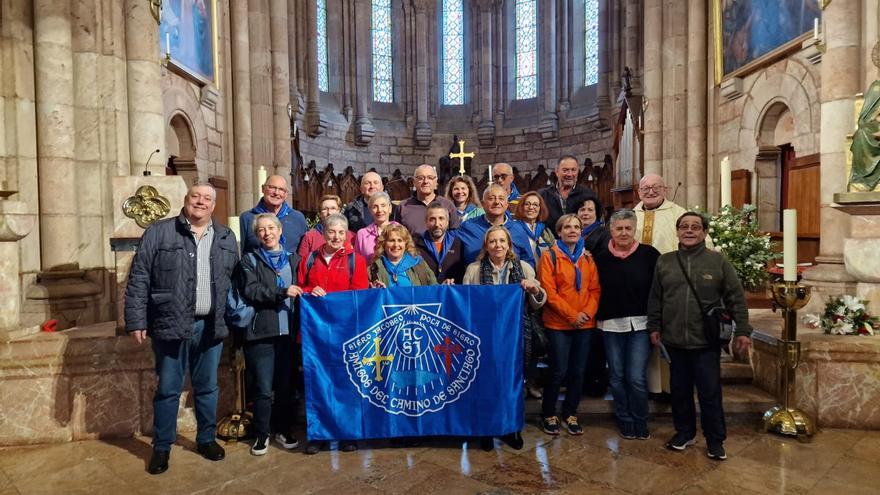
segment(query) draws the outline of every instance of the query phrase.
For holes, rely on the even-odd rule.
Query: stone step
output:
[[[749,363],[736,361],[729,359],[722,358],[721,367],[721,375],[722,383],[727,384],[750,384],[753,380],[753,369]]]
[[[767,410],[776,404],[775,399],[768,393],[750,384],[724,384],[723,389],[723,406],[726,415],[735,415],[741,418],[753,418],[757,420]],[[613,400],[610,393],[603,398],[584,397],[581,401],[578,409],[579,414],[609,416],[613,414]],[[649,404],[649,410],[652,415],[659,416],[671,416],[671,406],[667,403],[651,400]],[[541,400],[528,398],[525,403],[525,414],[530,417],[539,417],[541,412]],[[699,403],[695,396],[696,407],[699,412]]]

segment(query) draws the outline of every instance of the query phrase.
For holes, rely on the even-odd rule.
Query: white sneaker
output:
[[[255,456],[261,456],[265,455],[268,451],[268,442],[269,440],[267,436],[258,436],[255,440],[250,450],[250,453]]]
[[[275,437],[275,441],[282,445],[285,449],[292,450],[297,448],[299,444],[297,439],[292,435],[286,435],[283,433],[276,433]]]

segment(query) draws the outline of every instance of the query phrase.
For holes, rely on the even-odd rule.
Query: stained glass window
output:
[[[515,0],[515,38],[516,72],[515,81],[516,85],[515,94],[516,99],[522,99],[533,98],[537,96],[537,7],[537,0]]]
[[[463,0],[442,0],[442,103],[448,105],[459,105],[464,104],[465,94],[464,28],[464,17]]]
[[[393,66],[392,41],[391,0],[372,0],[372,21],[371,25],[372,53],[373,100],[380,102],[393,102]]]
[[[585,83],[586,86],[593,85],[598,83],[598,59],[599,37],[599,21],[598,6],[599,0],[584,0],[585,22]]]
[[[326,0],[316,0],[317,6],[317,34],[318,86],[320,90],[325,92],[329,91],[328,62],[327,37],[326,6]]]

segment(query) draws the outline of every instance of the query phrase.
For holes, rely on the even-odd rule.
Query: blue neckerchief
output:
[[[260,246],[259,250],[262,257],[276,273],[276,283],[278,287],[285,287],[285,285],[281,275],[281,272],[285,266],[289,263],[289,258],[287,253],[282,248],[278,251],[268,251],[261,247]]]
[[[277,212],[276,217],[280,220],[291,213],[292,213],[293,209],[286,203],[282,203],[278,213]],[[263,203],[263,200],[261,199],[253,210],[259,214],[266,213],[273,213],[267,209]],[[282,232],[280,240],[281,247],[286,246],[284,233]]]
[[[583,228],[581,237],[584,238],[590,234],[597,229],[603,226],[604,222],[601,220],[595,222],[584,228]]]
[[[520,193],[515,183],[516,182],[512,183],[511,184],[511,192],[508,198],[508,201],[512,201],[520,198]]]
[[[576,291],[580,292],[582,284],[582,275],[578,263],[579,258],[583,256],[584,246],[584,239],[580,238],[575,246],[574,253],[570,252],[566,244],[561,240],[557,240],[557,246],[573,264],[575,269],[575,283]]]
[[[382,255],[381,259],[384,266],[389,275],[389,279],[396,287],[397,283],[398,277],[405,276],[404,273],[416,265],[421,261],[420,257],[410,255],[409,253],[404,253],[404,255],[400,261],[395,265],[388,260],[386,256]]]
[[[532,241],[539,245],[541,244],[541,238],[542,234],[546,227],[543,222],[536,222],[534,232],[526,225],[525,231]]]
[[[476,209],[476,205],[472,203],[468,203],[464,210],[458,210],[456,207],[456,210],[459,216],[463,216],[467,214],[473,210]]]
[[[423,238],[428,252],[437,264],[438,267],[441,267],[442,263],[450,248],[454,239],[452,237],[449,232],[445,233],[442,243],[442,252],[437,254],[434,242],[427,230],[423,233]]]
[[[323,232],[324,226],[322,222],[318,222],[315,226],[314,228],[320,233],[323,235]]]

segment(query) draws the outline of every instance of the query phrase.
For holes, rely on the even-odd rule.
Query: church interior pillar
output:
[[[609,6],[610,0],[600,0],[598,9],[599,23],[598,74],[598,79],[594,105],[588,116],[588,120],[596,130],[607,130],[610,107],[610,79],[615,77],[610,68],[610,60],[612,56],[611,46],[614,32],[610,13],[613,7]]]
[[[645,39],[644,56],[644,93],[647,101],[644,117],[644,173],[662,174],[663,144],[663,100],[662,96],[663,86],[662,54],[663,50],[663,17],[662,0],[644,0],[644,35]]]
[[[317,64],[313,62],[307,65],[308,78],[307,83],[306,120],[309,134],[313,136],[323,134],[327,127],[326,117],[322,116],[320,105],[320,93],[318,83]],[[317,7],[316,2],[306,0],[306,14],[307,50],[306,59],[314,62],[317,58]],[[370,16],[363,18],[366,26],[370,25],[369,21]]]
[[[149,2],[137,0],[125,0],[125,33],[128,113],[130,141],[130,174],[135,175],[141,174],[151,153],[156,149],[161,150],[150,161],[149,169],[154,174],[163,175],[167,158],[165,138],[165,120],[161,84],[160,48],[158,39],[159,33],[156,21],[151,14]]]
[[[294,119],[299,120],[302,116],[304,112],[304,104],[300,88],[299,63],[302,58],[299,51],[299,36],[301,16],[298,13],[298,0],[287,0],[288,10],[288,14],[287,18],[288,26],[287,30],[288,36],[288,62],[290,86],[290,101],[293,107]]]
[[[544,141],[557,139],[559,128],[559,119],[557,109],[557,91],[556,84],[557,76],[556,39],[557,26],[556,13],[556,0],[539,0],[539,21],[543,27],[540,31],[539,58],[538,66],[540,76],[538,80],[538,91],[542,109],[542,113],[539,124],[539,131]]]
[[[288,52],[288,17],[287,0],[270,0],[270,14],[269,18],[271,41],[272,82],[273,138],[273,161],[275,173],[289,179],[291,168],[290,121],[287,111],[287,106],[290,101],[290,82]]]
[[[641,15],[641,5],[640,0],[627,0],[624,13],[624,66],[629,67],[632,76],[631,80],[632,94],[642,94],[642,65],[641,52],[642,44],[640,19]]]
[[[355,70],[354,85],[355,107],[355,123],[354,128],[355,142],[360,145],[366,145],[370,143],[375,134],[375,128],[372,122],[370,112],[371,84],[370,49],[372,45],[369,23],[356,23],[353,31],[356,41],[353,47],[355,60],[354,64]],[[370,0],[355,0],[355,19],[370,19],[371,5]]]
[[[433,18],[434,9],[431,7],[435,4],[434,0],[414,0],[415,9],[416,33],[415,39],[416,45],[415,54],[416,76],[416,120],[414,132],[414,139],[417,147],[426,148],[430,146],[433,132],[429,121],[428,108],[429,87],[428,76],[429,53],[428,46],[428,18]]]
[[[480,106],[480,121],[477,131],[478,139],[481,146],[490,146],[494,144],[496,127],[494,119],[494,112],[493,105],[495,88],[493,84],[494,27],[493,12],[497,0],[477,0],[476,4],[479,10],[479,48],[477,52],[480,58],[479,71],[479,85],[472,86],[480,88],[479,100]]]
[[[273,161],[273,149],[272,84],[272,69],[269,21],[269,0],[248,0],[248,6],[250,62],[252,146],[253,180],[257,182],[257,170],[261,166],[271,173]],[[254,187],[252,203],[260,200],[260,183]]]
[[[707,163],[707,127],[707,101],[705,96],[707,88],[707,15],[708,5],[704,0],[689,0],[688,5],[687,73],[687,88],[686,92],[687,114],[686,147],[686,201],[680,201],[687,205],[707,205],[706,190],[707,170],[717,170],[711,163]]]
[[[250,52],[248,10],[248,2],[238,1],[230,4],[231,29],[232,83],[232,103],[234,141],[233,152],[235,180],[235,211],[240,212],[253,206],[256,193],[254,186],[255,179],[252,155],[251,92],[250,67]]]
[[[663,120],[662,124],[663,134],[663,163],[662,174],[670,190],[670,198],[680,203],[686,203],[685,196],[676,196],[676,188],[679,194],[686,192],[677,186],[686,182],[688,100],[687,95],[688,25],[688,3],[678,0],[665,0],[663,7],[663,36],[662,67],[663,73],[662,92]]]
[[[822,86],[820,96],[821,103],[820,180],[821,221],[819,254],[816,258],[817,265],[805,273],[804,278],[807,283],[819,287],[830,284],[837,293],[842,293],[855,279],[846,272],[843,262],[844,239],[849,235],[850,216],[831,207],[834,193],[846,191],[847,185],[846,167],[848,147],[847,134],[851,133],[855,124],[854,102],[856,94],[862,92],[860,46],[861,34],[860,23],[856,21],[860,16],[859,2],[830,2],[823,12],[824,35],[826,50],[821,66]]]

